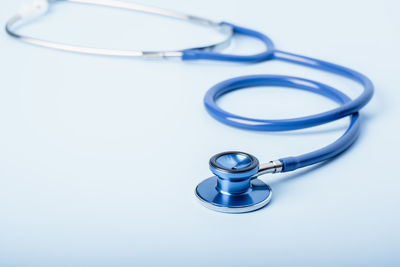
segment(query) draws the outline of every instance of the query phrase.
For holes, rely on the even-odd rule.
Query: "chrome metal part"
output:
[[[50,41],[36,38],[20,34],[15,31],[15,26],[21,22],[22,24],[25,20],[40,16],[45,14],[50,5],[57,2],[68,2],[84,4],[89,4],[129,10],[147,13],[186,21],[192,23],[198,24],[212,28],[223,34],[223,40],[218,42],[199,47],[187,48],[188,49],[197,49],[201,50],[214,51],[222,49],[228,46],[232,37],[233,33],[232,27],[228,25],[215,22],[211,20],[164,9],[115,0],[40,0],[29,6],[23,6],[24,9],[12,17],[6,24],[6,32],[11,36],[24,42],[43,47],[78,53],[107,56],[127,57],[150,58],[170,58],[182,56],[182,50],[168,51],[125,50],[98,48],[88,47]],[[46,10],[39,10],[41,8]]]

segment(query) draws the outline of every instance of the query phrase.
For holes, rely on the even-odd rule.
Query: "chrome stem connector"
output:
[[[277,160],[272,160],[274,161],[270,161],[267,163],[260,164],[258,172],[252,177],[252,179],[256,178],[262,175],[270,173],[277,173],[281,172],[283,168],[283,164],[281,161]]]

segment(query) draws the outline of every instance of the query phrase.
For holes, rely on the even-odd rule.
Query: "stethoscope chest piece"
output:
[[[242,152],[233,151],[220,153],[214,156],[210,160],[210,170],[216,175],[201,182],[197,187],[195,193],[203,205],[213,210],[228,213],[241,213],[253,211],[261,208],[267,204],[270,200],[272,192],[270,187],[260,180],[254,178],[259,169],[259,161],[252,155]]]

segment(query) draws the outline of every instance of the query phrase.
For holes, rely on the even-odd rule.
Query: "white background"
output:
[[[213,85],[228,78],[249,74],[286,74],[314,79],[333,85],[355,98],[361,91],[358,85],[339,77],[279,62],[270,62],[248,65],[230,63],[141,60],[89,56],[55,51],[23,44],[0,32],[0,266],[7,266],[231,266],[396,266],[400,264],[399,196],[400,176],[396,170],[399,164],[400,66],[399,1],[287,1],[211,1],[170,1],[152,0],[145,3],[219,20],[224,20],[261,31],[270,36],[279,49],[327,60],[356,69],[371,78],[376,88],[374,99],[362,111],[362,132],[357,142],[341,156],[324,164],[290,173],[262,177],[273,188],[273,200],[266,208],[252,213],[236,215],[217,213],[202,207],[194,196],[194,186],[209,176],[208,159],[219,151],[240,150],[256,155],[262,161],[301,154],[323,146],[339,137],[347,127],[348,119],[301,131],[277,133],[243,131],[220,124],[208,115],[202,104],[204,93]],[[208,29],[176,21],[124,11],[66,3],[53,5],[49,14],[18,31],[51,40],[101,47],[132,49],[183,48],[220,37]],[[223,97],[219,104],[231,112],[261,118],[289,118],[327,110],[336,106],[331,101],[305,92],[272,87],[242,90]],[[262,45],[239,37],[228,50],[237,53],[258,52]],[[0,20],[3,25],[24,1],[2,0],[0,7]]]

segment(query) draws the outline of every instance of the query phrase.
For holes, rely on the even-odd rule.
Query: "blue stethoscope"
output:
[[[373,95],[373,84],[366,76],[354,70],[328,62],[277,50],[271,40],[265,35],[259,32],[224,22],[220,23],[198,17],[158,8],[111,0],[37,0],[33,4],[24,6],[7,23],[6,30],[11,36],[28,43],[55,49],[81,53],[111,56],[163,58],[178,57],[184,60],[209,60],[251,63],[261,62],[269,60],[279,60],[301,65],[333,73],[350,79],[362,85],[363,91],[357,98],[352,99],[337,89],[322,83],[298,77],[278,75],[252,75],[233,78],[219,83],[209,89],[204,98],[204,103],[209,114],[222,123],[238,128],[259,131],[285,131],[301,129],[321,125],[350,115],[350,123],[346,131],[339,139],[323,148],[302,155],[282,158],[261,165],[257,158],[248,153],[236,151],[222,152],[212,157],[209,162],[210,171],[215,175],[201,182],[195,190],[195,194],[204,206],[220,212],[237,213],[247,212],[259,209],[266,205],[271,200],[271,188],[257,177],[269,173],[288,172],[324,161],[336,156],[348,148],[356,139],[360,129],[359,110],[369,102]],[[220,32],[225,37],[216,43],[208,44],[201,47],[172,51],[156,51],[116,50],[86,47],[48,41],[22,35],[15,32],[14,26],[47,13],[50,3],[63,1],[100,5],[144,12],[192,22],[211,27]],[[258,86],[283,86],[307,91],[321,95],[333,100],[340,105],[332,110],[309,116],[290,119],[274,120],[249,118],[230,113],[220,108],[217,104],[217,100],[222,96],[230,92],[245,88]],[[254,55],[243,55],[223,54],[216,51],[227,46],[234,35],[243,35],[260,40],[265,44],[265,51]]]

